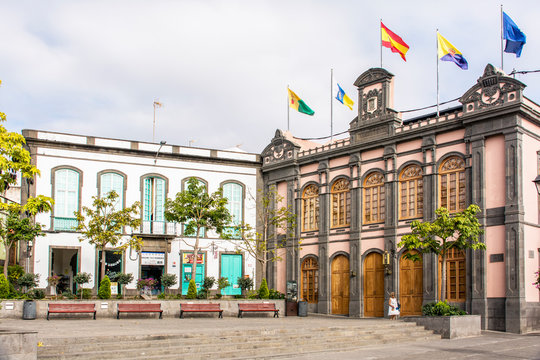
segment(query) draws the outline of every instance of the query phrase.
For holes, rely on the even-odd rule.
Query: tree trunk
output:
[[[194,247],[193,256],[193,261],[191,275],[191,279],[195,280],[196,274],[197,259],[198,255],[199,243],[199,237],[200,227],[197,227],[196,240]]]
[[[8,268],[10,252],[11,244],[5,244],[5,260],[3,270],[6,280],[8,280]]]
[[[446,273],[446,255],[447,257],[446,250],[445,250],[442,255],[442,259],[441,276],[441,290],[440,301],[445,301],[446,299],[446,278],[447,280]]]
[[[102,248],[101,261],[101,279],[102,281],[105,276],[105,262],[106,256],[104,248]]]

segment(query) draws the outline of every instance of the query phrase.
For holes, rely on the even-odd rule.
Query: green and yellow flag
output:
[[[289,107],[290,107],[300,112],[311,116],[314,115],[314,111],[301,99],[295,94],[292,90],[288,89]]]

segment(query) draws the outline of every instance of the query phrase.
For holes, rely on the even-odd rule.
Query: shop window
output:
[[[384,175],[378,171],[369,175],[364,182],[364,223],[371,223],[384,222],[385,218],[385,190]]]
[[[244,190],[243,186],[237,183],[233,182],[228,182],[223,185],[223,197],[228,200],[226,206],[228,210],[232,217],[231,225],[225,229],[230,232],[232,237],[237,239],[241,237],[240,232],[233,228],[242,224],[243,218],[243,210]]]
[[[445,207],[451,213],[462,211],[466,208],[466,193],[465,170],[465,163],[463,159],[456,156],[452,156],[444,161],[441,165],[439,173],[440,187],[440,207]]]
[[[449,249],[447,254],[446,265],[446,299],[451,302],[464,302],[466,299],[466,271],[465,252],[457,249]],[[442,274],[442,258],[439,256],[439,294],[440,292]]]
[[[417,165],[409,165],[401,173],[399,179],[399,195],[400,199],[399,203],[400,219],[418,218],[423,216],[423,186],[422,169]]]
[[[301,292],[302,300],[311,303],[318,303],[318,263],[316,258],[312,257],[309,257],[303,261],[301,267],[302,276],[301,279]]]
[[[54,230],[74,231],[78,225],[74,213],[79,211],[80,173],[79,172],[71,169],[59,169],[54,172],[54,221],[53,226]]]
[[[349,182],[347,179],[341,178],[334,183],[331,190],[331,212],[332,216],[331,223],[331,227],[338,227],[349,226],[350,222],[350,191]]]
[[[100,179],[100,183],[99,196],[104,197],[108,195],[111,191],[115,191],[118,195],[118,197],[114,206],[114,211],[119,211],[123,209],[124,201],[124,176],[117,173],[111,172],[101,174]]]
[[[115,281],[116,274],[123,272],[123,267],[122,254],[119,254],[112,250],[105,250],[105,274],[110,278],[111,282]],[[98,279],[98,283],[100,283],[103,277],[101,273],[102,250],[98,251],[97,267]],[[112,289],[119,291],[119,286],[117,289]]]
[[[319,212],[319,188],[315,185],[310,185],[305,188],[302,197],[302,231],[311,231],[318,230]]]

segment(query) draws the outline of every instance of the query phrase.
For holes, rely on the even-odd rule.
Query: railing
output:
[[[172,235],[176,235],[176,223],[160,221],[143,221],[140,230],[142,234],[155,234]]]
[[[323,145],[319,147],[314,148],[305,150],[298,153],[298,158],[302,157],[320,153],[322,152],[331,150],[344,147],[350,145],[350,138],[346,138],[344,139],[338,140],[329,144]]]
[[[78,223],[76,218],[58,217],[53,217],[53,229],[57,231],[75,231],[77,227]]]

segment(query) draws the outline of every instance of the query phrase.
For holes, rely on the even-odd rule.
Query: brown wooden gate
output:
[[[349,288],[350,274],[349,259],[343,255],[339,255],[334,258],[331,267],[331,292],[332,314],[349,315]]]
[[[422,314],[423,289],[423,264],[421,260],[415,262],[411,260],[404,258],[405,252],[400,259],[399,271],[399,300],[401,304],[401,316],[420,315]],[[413,254],[418,252],[413,250]]]
[[[372,253],[367,255],[364,261],[364,317],[384,317],[384,268],[382,260],[382,255],[378,253]]]

